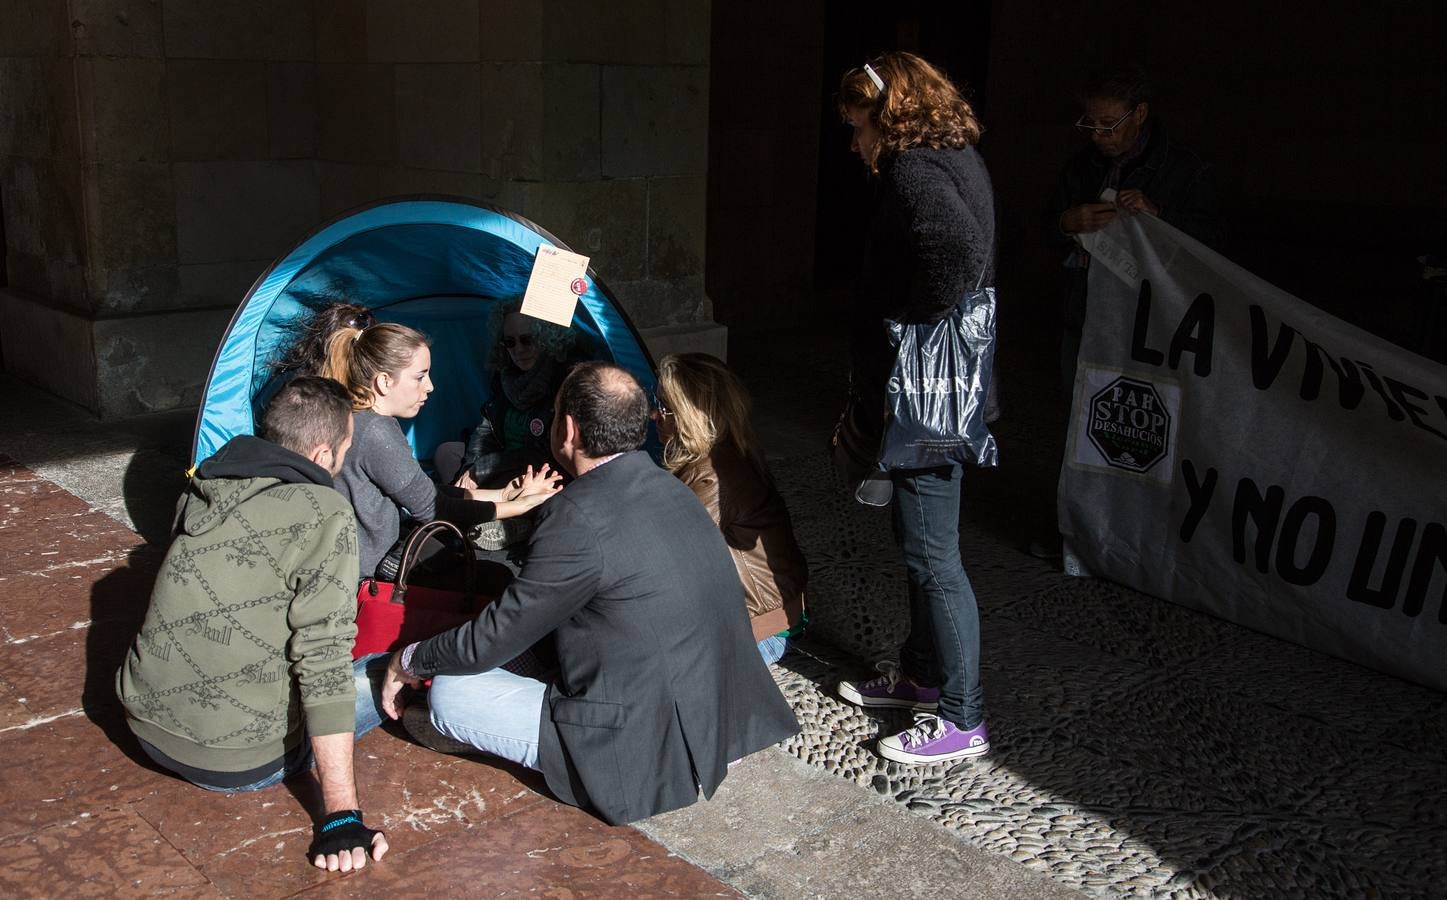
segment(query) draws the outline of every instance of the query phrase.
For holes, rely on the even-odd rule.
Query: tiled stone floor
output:
[[[142,758],[121,719],[113,688],[114,672],[143,615],[160,553],[105,514],[0,455],[0,595],[5,598],[0,634],[0,897],[98,896],[277,897],[302,893],[355,896],[489,896],[528,892],[554,897],[737,895],[632,828],[610,826],[544,796],[533,774],[435,754],[385,731],[372,732],[357,745],[357,777],[369,823],[386,829],[393,848],[383,862],[349,875],[321,873],[304,860],[315,799],[302,787],[231,796],[208,794],[155,770]]]

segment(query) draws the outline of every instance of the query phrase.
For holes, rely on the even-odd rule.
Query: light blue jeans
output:
[[[538,767],[539,737],[547,686],[545,682],[498,668],[478,674],[457,676],[436,676],[430,689],[431,723],[444,735],[488,753],[534,769]]]
[[[772,665],[778,662],[787,652],[789,648],[788,639],[781,635],[776,634],[765,638],[757,642],[758,649],[766,665]]]

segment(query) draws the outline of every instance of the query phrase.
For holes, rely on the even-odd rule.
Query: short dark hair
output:
[[[580,449],[590,458],[599,458],[638,449],[645,441],[650,412],[648,400],[638,381],[626,371],[614,365],[600,362],[584,362],[574,367],[560,386],[557,399],[556,416],[572,416],[579,430]]]
[[[1092,99],[1118,100],[1131,109],[1152,99],[1152,87],[1147,71],[1140,65],[1133,62],[1096,70],[1087,79],[1080,93],[1082,105]]]
[[[280,389],[267,405],[261,416],[259,436],[304,456],[319,445],[325,444],[335,453],[346,438],[353,405],[346,389],[334,380],[312,375],[303,375],[295,378]]]

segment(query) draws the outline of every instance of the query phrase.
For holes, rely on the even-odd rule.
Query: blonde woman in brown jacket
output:
[[[734,561],[742,585],[755,639],[766,663],[773,664],[788,650],[788,638],[801,634],[805,620],[804,601],[808,574],[806,562],[793,532],[788,510],[770,475],[750,422],[751,401],[739,378],[717,358],[700,352],[665,356],[660,363],[654,418],[664,449],[664,465],[696,494],[721,530]]]

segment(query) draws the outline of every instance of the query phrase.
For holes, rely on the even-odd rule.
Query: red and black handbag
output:
[[[463,577],[461,590],[409,585],[408,581],[426,541],[431,537],[450,531],[467,548],[467,543],[459,528],[445,520],[436,520],[414,529],[404,547],[395,583],[368,578],[359,585],[357,596],[357,635],[352,654],[354,659],[373,653],[391,652],[451,629],[474,619],[485,606],[498,598],[477,591],[476,563],[470,552],[462,553]]]

